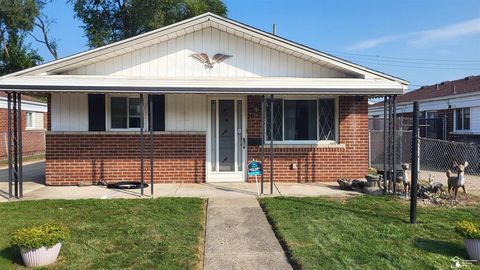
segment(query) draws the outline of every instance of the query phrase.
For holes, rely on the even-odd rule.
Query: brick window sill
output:
[[[345,144],[331,143],[296,143],[292,144],[284,143],[274,143],[272,148],[313,148],[317,149],[319,148],[332,149],[330,148],[339,149],[345,149]],[[270,148],[270,144],[265,144],[265,148]]]

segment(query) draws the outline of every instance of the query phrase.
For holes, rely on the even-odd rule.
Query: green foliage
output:
[[[472,222],[466,221],[460,221],[462,222],[458,222],[455,228],[455,231],[463,237],[469,239],[480,239],[480,227],[476,225]]]
[[[221,16],[226,16],[227,9],[224,3],[220,0],[164,0],[160,1],[156,0],[105,0],[101,1],[95,0],[68,0],[73,4],[76,17],[83,21],[84,25],[83,27],[88,40],[88,45],[92,48],[98,47],[134,36],[140,34],[196,16],[206,12],[211,12]]]
[[[35,17],[39,14],[39,12],[36,0],[0,0],[0,27],[1,35],[11,31],[14,32],[21,30],[24,31],[29,31],[33,29]]]
[[[24,37],[28,31],[32,31],[35,24],[35,19],[39,14],[43,1],[37,0],[0,0],[0,76],[6,74],[34,66],[43,61],[36,51],[31,49],[29,46],[24,44]]]
[[[34,249],[42,247],[51,247],[58,243],[63,242],[68,239],[69,235],[68,229],[64,225],[54,224],[46,224],[39,226],[34,226],[25,228],[21,228],[17,230],[12,234],[11,241],[11,245],[14,246],[29,249]]]
[[[8,50],[2,50],[0,53],[0,76],[21,70],[35,66],[39,64],[43,61],[42,57],[38,54],[36,50],[33,50],[28,46],[23,43],[24,38],[20,36],[13,37],[11,36],[7,43]]]

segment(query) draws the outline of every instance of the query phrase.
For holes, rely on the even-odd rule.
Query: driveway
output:
[[[28,163],[24,164],[23,168],[24,188],[24,195],[41,188],[44,187],[45,177],[45,161],[38,161],[36,162]],[[0,168],[0,201],[8,198],[8,166],[4,166]]]

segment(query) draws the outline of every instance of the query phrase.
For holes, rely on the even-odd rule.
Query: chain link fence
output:
[[[468,161],[468,165],[465,170],[465,179],[467,192],[471,192],[480,195],[480,144],[473,144],[421,137],[419,141],[419,181],[429,181],[439,182],[446,185],[447,181],[446,171],[451,170],[455,176],[455,164],[463,164]],[[402,163],[412,164],[412,131],[406,130],[397,130],[395,143],[396,145],[396,168],[400,171]],[[384,146],[384,130],[369,130],[369,155],[370,167],[383,170]]]

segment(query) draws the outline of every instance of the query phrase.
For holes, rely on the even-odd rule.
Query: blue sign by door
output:
[[[248,164],[248,175],[251,176],[257,176],[262,174],[263,172],[263,168],[262,163],[258,162],[254,160]]]

